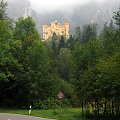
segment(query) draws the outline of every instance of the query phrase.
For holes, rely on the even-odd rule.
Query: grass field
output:
[[[31,115],[34,116],[46,118],[50,118],[60,120],[84,120],[84,118],[82,118],[81,111],[81,109],[79,108],[67,108],[65,109],[66,108],[62,109],[50,110],[32,110]],[[1,107],[0,112],[0,113],[4,113],[19,114],[28,115],[28,110],[21,110],[13,109],[15,110],[11,109],[2,109]]]

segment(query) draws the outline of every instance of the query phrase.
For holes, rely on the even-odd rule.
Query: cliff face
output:
[[[42,34],[42,25],[44,24],[48,24],[52,21],[57,20],[61,22],[62,23],[66,21],[67,20],[69,20],[71,31],[72,33],[73,31],[75,26],[82,25],[90,23],[94,23],[94,22],[98,24],[98,28],[101,29],[106,21],[109,22],[113,15],[113,12],[117,10],[120,6],[120,0],[107,0],[109,1],[103,4],[100,4],[96,2],[91,2],[82,6],[81,5],[77,5],[74,9],[73,11],[67,11],[58,10],[51,12],[45,12],[40,9],[40,11],[35,11],[31,8],[31,4],[30,4],[29,0],[7,0],[8,2],[8,12],[9,16],[15,20],[22,16],[32,16],[36,23],[38,29]],[[41,11],[43,12],[40,12]]]
[[[27,16],[31,16],[32,12],[32,10],[30,6],[30,2],[27,0],[7,0],[8,4],[8,13],[10,17],[16,20],[17,19],[22,16],[25,16],[23,17]]]

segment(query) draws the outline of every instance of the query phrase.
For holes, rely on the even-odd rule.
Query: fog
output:
[[[73,11],[76,6],[77,5],[81,6],[89,3],[92,2],[101,3],[109,1],[107,0],[29,0],[31,4],[31,7],[36,11],[40,13],[42,13],[44,10],[44,14],[46,12],[53,12],[57,10],[64,11],[66,12]]]
[[[77,26],[81,26],[81,27],[85,24],[94,23],[98,24],[98,29],[101,30],[105,22],[109,22],[114,14],[112,13],[115,11],[120,7],[120,0],[7,0],[8,2],[8,12],[9,16],[15,20],[22,16],[31,16],[35,21],[37,27],[41,34],[42,32],[42,25],[45,24],[50,24],[52,20],[53,21],[56,20],[63,24],[65,21],[69,21],[70,25],[70,29],[71,33],[74,32],[74,28]]]

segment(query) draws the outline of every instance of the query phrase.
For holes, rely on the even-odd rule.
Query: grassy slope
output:
[[[47,118],[51,118],[59,120],[84,120],[81,116],[81,109],[77,108],[72,108],[70,109],[66,108],[68,109],[64,109],[50,110],[32,110],[32,114],[30,115],[34,116]],[[8,113],[17,114],[21,114],[28,115],[28,110],[18,110],[4,109],[0,109],[0,113]]]

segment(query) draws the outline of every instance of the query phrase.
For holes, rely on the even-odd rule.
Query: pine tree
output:
[[[66,47],[65,46],[65,41],[64,36],[61,36],[60,40],[59,41],[59,49]]]
[[[75,32],[73,36],[73,37],[76,42],[80,42],[81,37],[81,33],[80,26],[79,26],[75,28]]]
[[[70,37],[67,42],[67,47],[71,49],[72,51],[74,48],[74,40],[72,35],[70,35]]]
[[[92,39],[96,38],[97,34],[97,30],[95,29],[97,29],[97,25],[95,24],[87,24],[89,25],[84,25],[82,35],[81,43],[86,43],[91,39]]]

